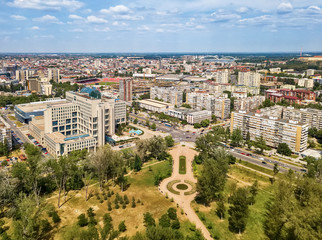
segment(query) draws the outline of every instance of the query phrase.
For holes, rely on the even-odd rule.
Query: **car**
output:
[[[48,153],[49,152],[45,152],[46,156]]]
[[[308,171],[305,169],[301,169],[299,170],[305,173]]]
[[[265,158],[261,157],[258,159],[264,161],[264,159]]]
[[[262,161],[262,164],[268,164],[264,161]]]
[[[246,156],[250,156],[251,155],[247,153]]]
[[[243,155],[247,155],[243,152],[241,154]]]

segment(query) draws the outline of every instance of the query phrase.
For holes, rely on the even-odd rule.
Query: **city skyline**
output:
[[[87,0],[12,0],[0,1],[0,22],[2,29],[0,33],[0,52],[91,52],[95,53],[100,52],[296,52],[321,51],[319,40],[322,34],[319,30],[322,26],[322,7],[320,2],[316,0],[304,1],[281,1],[275,0],[268,2],[237,1],[233,0],[227,3],[207,0],[198,1],[166,0],[158,5],[156,1],[95,1],[95,4]]]

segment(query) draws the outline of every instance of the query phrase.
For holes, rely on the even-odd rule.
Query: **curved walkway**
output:
[[[189,220],[196,225],[196,228],[199,228],[206,239],[209,240],[213,239],[205,226],[194,211],[191,206],[191,201],[193,201],[196,195],[196,193],[189,195],[184,195],[184,191],[180,191],[180,195],[174,194],[170,192],[167,188],[167,184],[172,181],[177,180],[181,180],[181,184],[186,180],[196,183],[198,181],[193,177],[192,162],[194,157],[197,153],[196,151],[191,149],[187,146],[184,147],[180,144],[170,151],[170,153],[173,157],[174,161],[173,162],[173,169],[171,177],[164,179],[161,183],[159,187],[160,192],[165,195],[167,194],[169,198],[173,198],[174,201],[178,204],[180,208],[182,208]],[[186,174],[179,174],[179,157],[182,155],[186,157]],[[174,190],[178,191],[177,189]]]

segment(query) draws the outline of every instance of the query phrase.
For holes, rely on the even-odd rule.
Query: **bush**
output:
[[[171,220],[176,220],[177,218],[177,213],[175,208],[169,208],[167,212],[168,212],[168,215]]]
[[[173,221],[171,225],[171,228],[174,229],[180,229],[180,224],[179,219],[178,221],[177,219]]]
[[[62,220],[61,219],[58,214],[57,211],[53,211],[51,214],[52,219],[54,223],[58,223]]]
[[[82,214],[81,214],[78,216],[78,220],[77,224],[81,227],[87,226],[88,224],[88,219],[84,213]]]
[[[121,232],[125,232],[127,229],[125,223],[125,221],[122,221],[118,226],[119,231]]]

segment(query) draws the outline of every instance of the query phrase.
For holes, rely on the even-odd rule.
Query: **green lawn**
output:
[[[179,159],[179,174],[186,174],[186,157],[184,156],[180,156]]]
[[[117,82],[101,82],[97,83],[94,83],[89,85],[102,85],[107,86],[111,85],[118,84]]]
[[[273,171],[269,169],[262,167],[258,165],[254,164],[244,161],[240,160],[242,161],[239,161],[237,162],[244,166],[248,167],[261,172],[271,175],[273,175]]]

